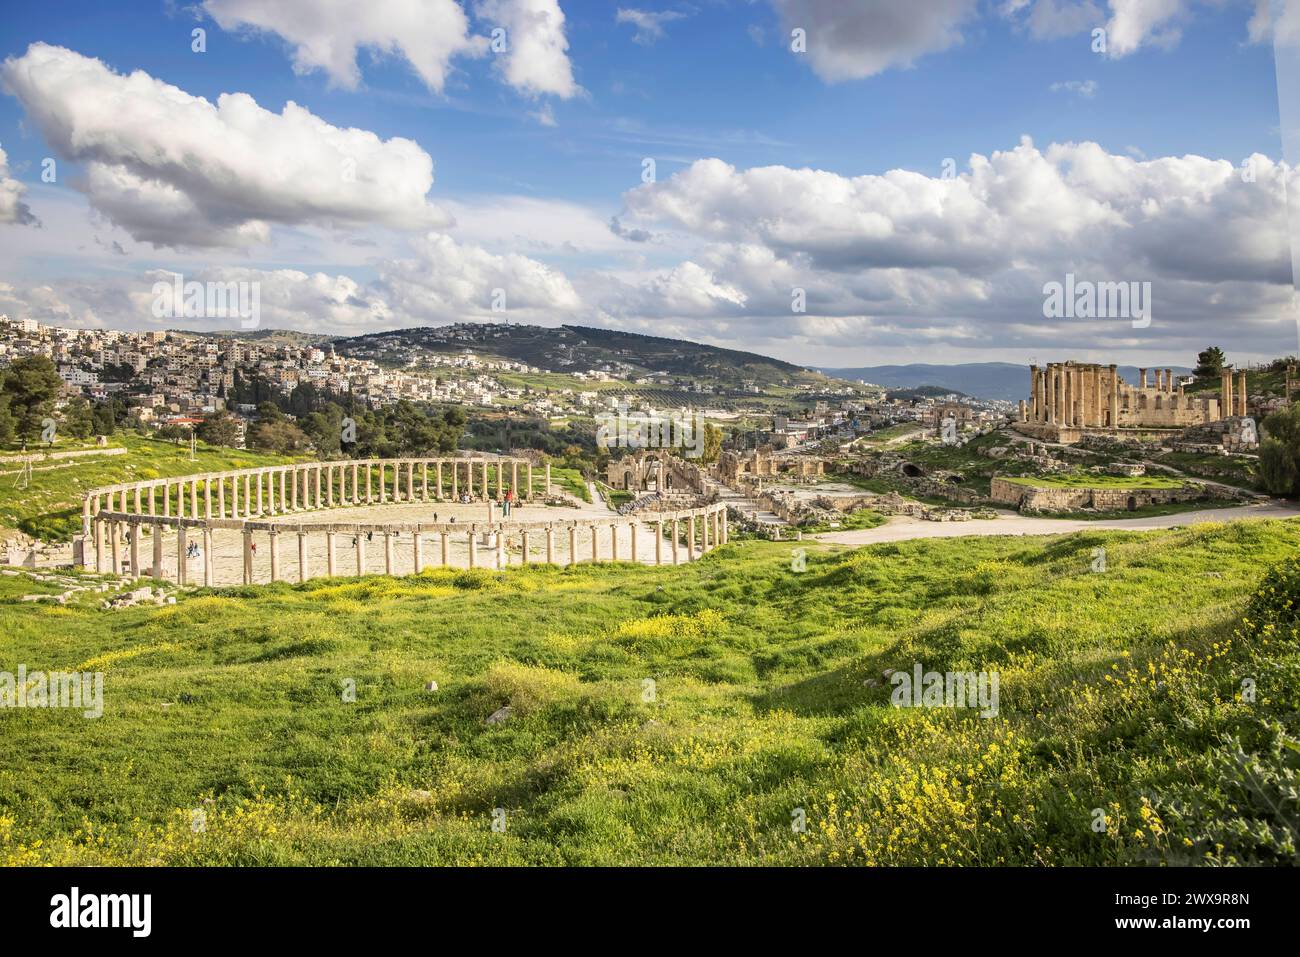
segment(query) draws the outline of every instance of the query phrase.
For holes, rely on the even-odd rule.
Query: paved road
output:
[[[923,538],[1003,535],[1030,535],[1053,534],[1099,529],[1156,530],[1202,522],[1271,518],[1300,518],[1300,507],[1276,501],[1266,503],[1124,519],[1088,520],[1038,517],[1000,510],[996,520],[973,520],[965,522],[934,522],[897,515],[886,524],[872,529],[823,533],[809,537],[815,540],[839,544],[855,545]]]

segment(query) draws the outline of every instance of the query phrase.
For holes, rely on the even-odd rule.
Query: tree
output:
[[[18,435],[26,439],[38,438],[42,430],[42,420],[51,416],[62,382],[53,363],[47,356],[22,356],[14,360],[4,377],[3,392],[9,396],[9,409],[15,420]]]
[[[1300,495],[1300,403],[1293,403],[1286,408],[1270,414],[1263,422],[1264,435],[1260,443],[1259,454],[1259,474],[1261,483],[1265,490],[1272,494],[1290,496]]]
[[[197,438],[207,444],[235,448],[239,447],[241,430],[238,421],[235,417],[223,412],[217,412],[206,416],[196,429]]]
[[[74,396],[65,406],[62,413],[63,422],[62,431],[73,438],[85,439],[95,433],[95,419],[91,405],[84,397]]]
[[[704,424],[704,439],[703,452],[700,460],[700,464],[715,464],[719,458],[722,446],[723,434],[721,429],[709,423]]]
[[[1197,379],[1215,380],[1220,376],[1226,361],[1225,355],[1222,349],[1216,346],[1211,346],[1197,355],[1197,364],[1194,374]]]
[[[16,422],[9,408],[9,396],[0,391],[0,446],[12,444],[16,433]]]
[[[284,454],[305,450],[311,445],[310,440],[300,428],[285,417],[273,420],[259,420],[248,430],[246,443],[249,448],[258,449]]]

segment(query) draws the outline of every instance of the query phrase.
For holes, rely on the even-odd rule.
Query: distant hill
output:
[[[658,371],[676,379],[707,382],[729,390],[741,390],[748,381],[760,387],[810,385],[823,386],[832,384],[821,373],[766,356],[687,341],[581,326],[543,327],[526,325],[466,323],[451,326],[407,328],[333,340],[335,349],[341,354],[373,359],[378,362],[403,362],[414,349],[454,356],[467,351],[483,356],[496,356],[554,372],[602,370],[621,377],[641,377]]]
[[[914,389],[925,386],[960,392],[982,399],[1013,401],[1029,396],[1029,372],[1027,364],[992,362],[947,365],[925,364],[891,365],[856,368],[823,368],[819,370],[828,375],[853,381],[862,380],[891,389]],[[1118,366],[1119,375],[1128,383],[1136,384],[1139,376],[1138,367]],[[1190,374],[1191,368],[1168,365],[1177,374]],[[1149,372],[1149,381],[1154,379],[1154,365]]]

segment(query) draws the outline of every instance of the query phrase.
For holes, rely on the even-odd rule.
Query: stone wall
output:
[[[1204,483],[1189,481],[1180,486],[1167,488],[1065,487],[1029,486],[1013,482],[1004,477],[993,477],[991,484],[991,497],[997,503],[1014,507],[1023,512],[1064,512],[1084,510],[1108,511],[1129,511],[1148,506],[1210,499],[1214,496]]]

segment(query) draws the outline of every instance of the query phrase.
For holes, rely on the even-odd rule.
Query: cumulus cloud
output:
[[[445,234],[431,232],[416,240],[410,258],[382,260],[376,264],[377,278],[365,283],[345,274],[223,265],[168,270],[148,269],[134,275],[116,273],[88,282],[62,280],[26,284],[0,283],[0,311],[65,326],[96,327],[231,329],[232,319],[220,317],[179,319],[152,315],[155,282],[171,282],[178,271],[186,282],[257,282],[262,328],[289,328],[327,334],[360,334],[387,328],[477,320],[539,322],[553,325],[571,316],[583,303],[566,275],[532,258],[516,254],[496,255],[475,244],[457,242]],[[505,311],[494,310],[494,297]]]
[[[572,66],[567,54],[568,42],[565,33],[565,17],[556,0],[479,0],[475,8],[477,16],[505,29],[507,44],[505,52],[497,54],[497,71],[509,85],[526,94],[536,96],[549,94],[568,99],[583,91],[573,77]]]
[[[700,160],[666,180],[641,186],[625,194],[622,228],[670,225],[709,239],[760,243],[783,255],[802,255],[828,270],[891,266],[919,268],[948,267],[977,276],[1019,257],[1027,260],[1100,248],[1115,249],[1124,264],[1142,261],[1168,269],[1180,262],[1201,262],[1209,271],[1202,278],[1290,282],[1285,225],[1281,217],[1287,168],[1260,155],[1251,159],[1255,182],[1247,183],[1232,162],[1192,156],[1144,161],[1107,153],[1095,143],[1055,144],[1042,151],[1025,137],[1015,149],[971,156],[968,171],[949,180],[904,170],[848,178],[828,171],[771,166],[740,170],[717,159]]]
[[[772,0],[788,36],[794,28],[804,29],[807,39],[807,55],[814,71],[825,81],[834,82],[870,77],[891,68],[909,66],[922,56],[951,48],[962,41],[961,27],[976,13],[976,0],[862,0],[847,4],[840,0]]]
[[[93,206],[138,239],[160,246],[238,246],[267,240],[271,224],[377,224],[401,228],[442,228],[451,219],[425,198],[433,182],[433,159],[413,141],[399,137],[383,140],[370,131],[333,126],[291,101],[276,115],[244,93],[221,94],[215,104],[138,71],[122,76],[99,61],[60,47],[36,43],[22,56],[5,60],[0,72],[6,91],[17,98],[51,147],[63,157],[86,164],[87,175],[80,185]]]
[[[321,69],[338,85],[354,90],[362,80],[356,59],[360,50],[403,57],[429,89],[442,92],[454,56],[479,56],[486,51],[487,39],[470,35],[468,17],[455,0],[367,0],[361,4],[350,0],[204,0],[203,9],[226,31],[242,29],[275,33],[291,46],[294,72],[302,74]]]
[[[1088,32],[1099,27],[1105,27],[1107,43],[1106,56],[1120,59],[1148,46],[1169,48],[1180,41],[1182,25],[1192,15],[1194,0],[1108,0],[1104,10],[1093,0],[1006,0],[1000,8],[1002,15],[1027,28],[1031,36],[1040,39],[1048,39]],[[1256,38],[1262,13],[1257,9],[1248,29],[1249,36]],[[1271,0],[1256,0],[1263,5]]]
[[[1026,138],[1012,150],[972,156],[966,171],[951,179],[900,170],[851,178],[820,170],[767,167],[739,169],[716,159],[700,160],[668,179],[629,191],[615,230],[677,230],[705,242],[681,267],[652,276],[622,277],[619,285],[582,293],[613,320],[636,324],[696,318],[707,325],[727,324],[748,343],[808,335],[807,348],[902,347],[933,339],[949,344],[1125,349],[1159,342],[1184,351],[1230,324],[1259,348],[1286,348],[1287,326],[1281,319],[1292,281],[1285,188],[1297,188],[1294,170],[1259,154],[1244,166],[1194,155],[1143,160],[1108,153],[1096,143],[1063,143],[1040,149]],[[1152,281],[1158,321],[1141,341],[1123,324],[1062,326],[1042,320],[1042,286],[1069,273],[1096,281]],[[673,284],[706,278],[711,286],[736,292],[707,308]],[[808,314],[793,313],[790,294],[797,287],[805,293]]]
[[[22,198],[25,191],[24,185],[9,176],[7,153],[0,147],[0,224],[38,225],[38,221]]]

